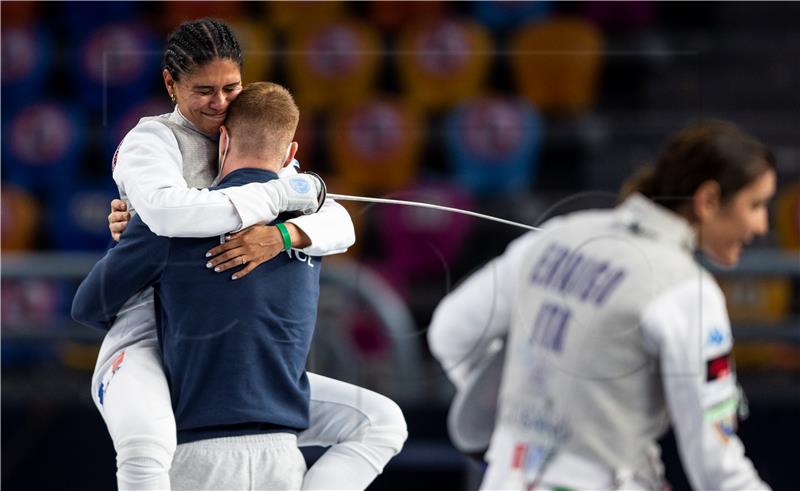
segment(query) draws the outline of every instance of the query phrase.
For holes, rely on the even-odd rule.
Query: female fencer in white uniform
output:
[[[183,23],[170,37],[164,56],[163,74],[167,91],[176,105],[173,113],[142,120],[123,140],[115,155],[113,177],[132,212],[138,212],[151,230],[160,235],[179,237],[208,237],[230,233],[260,222],[271,222],[280,212],[290,210],[315,211],[318,204],[315,191],[309,196],[299,193],[282,179],[212,192],[201,188],[211,185],[217,173],[218,131],[224,120],[226,108],[241,89],[242,54],[237,40],[226,24],[209,18]],[[92,396],[108,427],[117,455],[119,489],[169,489],[169,470],[176,445],[175,424],[156,338],[152,288],[127,303],[103,341],[92,382]],[[307,472],[303,489],[364,489],[379,474],[390,458],[400,451],[407,436],[405,420],[398,406],[386,397],[346,383],[309,373],[310,394],[310,428],[298,434],[298,444],[330,447]],[[319,211],[286,222],[296,249],[313,256],[342,252],[354,242],[353,224],[344,208],[328,199]],[[258,250],[257,256],[244,259],[253,267],[281,252],[281,233],[271,227],[252,228],[250,250]],[[109,215],[115,238],[124,229],[128,211],[118,210]],[[303,175],[312,190],[320,188],[316,178]],[[296,170],[290,165],[287,172],[296,177]],[[230,262],[234,263],[242,258],[235,255]]]
[[[435,312],[428,338],[432,350],[458,389],[467,389],[495,340],[506,337],[505,358],[494,430],[487,455],[488,468],[481,488],[517,490],[542,489],[665,489],[657,439],[672,425],[686,474],[695,490],[768,489],[750,462],[736,433],[739,392],[731,357],[732,335],[723,294],[711,274],[694,259],[696,250],[723,266],[736,266],[743,246],[768,229],[767,205],[776,187],[775,158],[763,144],[730,123],[708,122],[689,126],[668,139],[654,167],[629,182],[627,198],[615,209],[578,212],[551,219],[540,232],[528,233],[509,245],[506,252],[478,271],[444,299]]]

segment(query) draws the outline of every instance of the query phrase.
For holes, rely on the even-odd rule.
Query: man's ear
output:
[[[716,180],[707,180],[701,184],[695,192],[692,201],[692,205],[695,216],[700,224],[706,223],[714,217],[720,208],[720,187]]]
[[[296,154],[298,150],[299,146],[298,142],[294,141],[288,146],[286,157],[281,167],[285,167],[289,165],[293,161]]]

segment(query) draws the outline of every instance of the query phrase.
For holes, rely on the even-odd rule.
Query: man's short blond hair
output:
[[[257,157],[268,161],[272,161],[283,157],[286,153],[288,146],[292,141],[299,121],[299,109],[289,91],[280,85],[269,82],[254,82],[246,85],[235,100],[229,106],[225,125],[231,137],[231,143],[240,154]]]

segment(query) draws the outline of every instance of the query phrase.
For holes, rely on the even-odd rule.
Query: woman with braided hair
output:
[[[113,175],[123,200],[114,200],[109,218],[111,234],[118,241],[132,213],[137,213],[155,234],[172,237],[211,237],[236,232],[222,247],[222,253],[205,262],[219,272],[246,265],[232,276],[237,279],[284,250],[284,234],[275,227],[257,224],[271,222],[283,211],[308,213],[287,221],[285,229],[293,249],[312,256],[341,253],[354,242],[353,224],[343,207],[318,195],[323,183],[312,175],[298,174],[292,165],[281,171],[281,179],[212,191],[201,189],[210,185],[218,173],[218,135],[229,105],[241,91],[242,54],[237,39],[226,24],[213,18],[184,22],[170,35],[163,59],[163,77],[168,94],[176,106],[172,113],[143,119],[126,136],[115,154]],[[107,425],[117,453],[119,489],[170,489],[169,471],[176,446],[176,430],[167,379],[163,371],[156,332],[152,290],[146,289],[126,303],[103,341],[92,382],[92,396]],[[386,397],[346,383],[309,373],[310,398],[309,428],[298,433],[298,445],[331,446],[306,473],[303,489],[364,489],[379,474],[390,458],[400,451],[407,435],[404,417],[398,406]],[[299,178],[305,185],[292,186]]]

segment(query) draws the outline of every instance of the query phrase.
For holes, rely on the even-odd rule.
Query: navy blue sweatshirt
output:
[[[137,215],[129,223],[118,245],[106,253],[80,285],[73,302],[72,316],[78,322],[103,329],[110,329],[119,310],[130,297],[145,287],[154,286],[157,326],[166,376],[169,383],[180,443],[209,438],[278,431],[300,431],[308,427],[309,390],[305,366],[316,319],[321,258],[307,256],[294,250],[282,253],[261,265],[243,278],[234,281],[230,279],[235,269],[219,273],[205,267],[205,252],[219,244],[219,237],[194,239],[156,236]],[[230,173],[216,188],[222,188],[276,179],[276,173],[258,169],[240,169]]]

